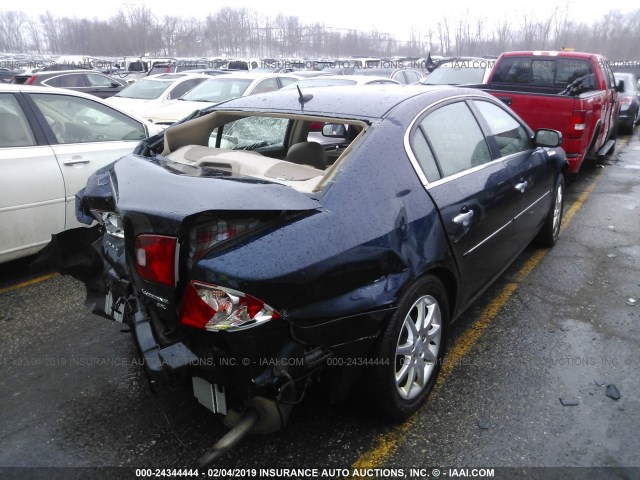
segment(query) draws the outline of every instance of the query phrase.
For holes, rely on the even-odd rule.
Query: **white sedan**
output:
[[[211,78],[194,88],[179,99],[168,102],[161,106],[143,110],[140,115],[154,123],[166,126],[170,125],[194,112],[225,101],[244,96],[275,91],[291,83],[298,81],[298,77],[293,75],[266,73],[246,72],[242,73],[232,73]]]
[[[0,263],[36,253],[49,242],[52,234],[81,225],[75,218],[75,194],[85,186],[90,175],[98,169],[133,151],[140,140],[156,133],[160,130],[157,126],[107,105],[96,97],[68,90],[24,85],[2,84],[0,88],[0,201]]]
[[[210,75],[190,73],[166,73],[145,77],[130,85],[106,100],[106,103],[132,114],[138,115],[147,110],[159,107],[169,101],[177,99],[204,81],[211,79]]]

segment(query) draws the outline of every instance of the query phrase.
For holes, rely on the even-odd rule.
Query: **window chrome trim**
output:
[[[434,188],[440,185],[456,180],[465,176],[479,171],[483,169],[488,168],[504,161],[503,157],[489,162],[456,173],[445,177],[425,185],[426,189]]]

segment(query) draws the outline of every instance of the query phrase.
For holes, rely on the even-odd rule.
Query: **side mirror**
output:
[[[322,135],[326,137],[335,138],[346,138],[347,134],[347,130],[345,125],[341,124],[334,124],[328,123],[323,126],[322,131]]]
[[[536,146],[541,147],[546,147],[553,148],[561,146],[563,141],[562,135],[559,131],[548,129],[538,129],[535,133],[534,139]]]
[[[111,82],[111,87],[117,88],[118,87],[122,86],[122,85],[116,82]]]
[[[624,80],[620,80],[617,84],[615,90],[619,93],[621,93],[625,91],[625,85]]]

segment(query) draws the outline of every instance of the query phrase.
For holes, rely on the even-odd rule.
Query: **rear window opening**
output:
[[[290,114],[274,114],[218,111],[171,127],[165,131],[164,148],[161,155],[172,161],[185,166],[176,169],[186,172],[192,167],[215,169],[219,175],[251,177],[265,181],[283,184],[304,193],[314,193],[325,187],[336,172],[339,165],[368,128],[368,123],[358,120]]]

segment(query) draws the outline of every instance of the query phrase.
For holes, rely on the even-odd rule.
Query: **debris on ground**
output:
[[[606,388],[606,395],[610,398],[617,400],[621,398],[621,394],[617,388],[614,384],[608,384]]]

